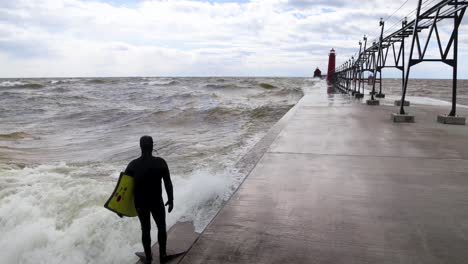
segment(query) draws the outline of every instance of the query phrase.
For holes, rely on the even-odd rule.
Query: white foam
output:
[[[72,78],[71,79],[67,79],[53,80],[50,81],[50,84],[55,84],[60,83],[58,84],[65,83],[70,83],[79,82],[80,80],[81,79]]]
[[[230,196],[238,185],[242,178],[240,174],[234,170],[230,171],[216,173],[205,170],[198,170],[192,174],[190,178],[185,179],[179,178],[175,179],[174,183],[177,193],[176,192],[175,206],[179,208],[174,213],[169,215],[168,221],[172,226],[177,220],[186,221],[193,221],[196,232],[201,232],[218,211],[223,204]]]
[[[119,170],[114,166],[103,166],[100,172],[104,177],[98,179],[86,177],[89,167],[77,167],[62,163],[21,169],[0,170],[0,183],[0,248],[0,259],[2,263],[129,263],[136,260],[132,252],[142,251],[140,225],[137,218],[120,218],[102,206],[113,190]],[[197,231],[201,231],[232,192],[241,177],[236,171],[219,173],[201,169],[186,177],[172,176],[175,190],[175,210],[166,216],[168,228],[180,219],[194,221]],[[155,243],[157,235],[156,229],[152,222],[152,238]]]
[[[20,81],[2,81],[4,82],[0,82],[0,87],[5,87],[22,86],[28,84]]]
[[[174,81],[170,80],[166,81],[160,80],[154,80],[152,81],[145,81],[140,83],[140,84],[145,85],[155,86],[162,85],[167,85],[172,83]]]

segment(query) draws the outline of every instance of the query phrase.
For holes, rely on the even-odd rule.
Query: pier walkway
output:
[[[416,123],[393,123],[389,115],[398,110],[393,106],[370,106],[347,95],[327,94],[325,87],[307,94],[290,112],[287,123],[236,193],[205,230],[180,263],[298,263],[345,264],[360,263],[419,263],[423,264],[440,263],[468,263],[468,127],[445,125],[436,122],[436,115],[446,112],[447,107],[414,105],[407,109],[418,118]],[[460,114],[467,115],[467,109],[460,109]]]

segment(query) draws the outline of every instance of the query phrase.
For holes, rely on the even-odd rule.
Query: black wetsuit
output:
[[[173,188],[168,167],[164,159],[152,156],[151,152],[143,152],[142,156],[130,162],[125,171],[126,174],[134,177],[135,181],[135,205],[141,225],[142,233],[142,240],[145,253],[147,260],[152,260],[150,229],[151,229],[150,218],[151,213],[157,225],[158,231],[158,242],[161,256],[166,254],[166,243],[167,239],[165,219],[165,209],[162,196],[161,179],[163,179],[169,202],[173,200]]]

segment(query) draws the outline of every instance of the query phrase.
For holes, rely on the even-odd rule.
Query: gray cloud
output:
[[[7,55],[9,59],[0,61],[2,77],[28,74],[36,76],[59,75],[71,76],[90,75],[97,73],[104,75],[181,75],[191,74],[218,75],[277,75],[310,73],[310,69],[315,67],[326,68],[329,49],[336,48],[339,61],[344,61],[358,50],[358,41],[364,35],[377,36],[379,32],[378,22],[380,17],[388,17],[403,1],[365,0],[358,2],[339,0],[291,0],[286,2],[278,0],[254,1],[243,3],[212,3],[200,1],[141,1],[125,6],[122,1],[44,0],[40,1],[32,0],[8,1],[0,0],[0,55]],[[387,22],[387,27],[412,8],[411,3],[407,9],[403,9]],[[465,35],[460,35],[461,44],[467,42]],[[28,67],[33,61],[42,67]]]

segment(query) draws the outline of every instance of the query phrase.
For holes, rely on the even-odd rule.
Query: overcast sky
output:
[[[249,0],[230,1],[226,0],[198,1],[173,0],[161,1],[117,0],[0,0],[0,77],[64,77],[87,76],[310,76],[317,66],[326,72],[329,49],[336,48],[338,65],[359,50],[358,40],[365,34],[375,38],[379,32],[379,17],[386,18],[387,29],[416,7],[416,0],[411,0],[390,18],[405,0],[363,0],[359,1],[331,0]],[[415,67],[413,76],[423,78],[451,78],[450,68],[438,63],[429,63]],[[459,77],[468,78],[468,25],[466,18],[460,31],[459,58]],[[391,77],[400,74],[390,70],[384,72],[384,76]]]

